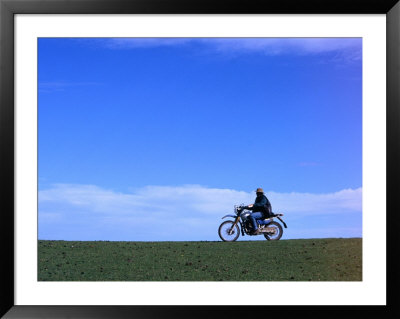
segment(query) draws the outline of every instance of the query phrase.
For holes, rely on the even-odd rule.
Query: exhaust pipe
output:
[[[261,233],[275,233],[275,229],[270,227],[266,227],[266,228],[260,230]]]

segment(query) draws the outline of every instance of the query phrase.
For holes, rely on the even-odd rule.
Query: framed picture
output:
[[[399,120],[399,24],[400,6],[397,0],[377,1],[279,1],[222,3],[203,1],[153,1],[97,0],[9,1],[0,0],[1,36],[1,103],[0,124],[2,181],[4,185],[2,212],[2,241],[1,314],[8,318],[78,317],[117,318],[175,316],[205,316],[210,312],[248,315],[260,310],[277,315],[283,312],[299,315],[323,312],[329,305],[339,316],[373,311],[384,315],[397,310],[394,298],[394,237],[398,152]],[[71,276],[55,277],[43,262],[51,258],[56,269],[65,252],[58,251],[51,257],[39,258],[47,239],[70,240],[130,241],[124,225],[133,222],[122,213],[128,209],[134,210],[154,199],[153,193],[162,193],[155,205],[170,213],[174,205],[202,211],[181,224],[192,225],[199,237],[146,234],[136,227],[136,241],[213,240],[217,233],[213,223],[207,224],[213,235],[200,233],[205,226],[198,221],[212,211],[216,196],[228,196],[227,202],[251,200],[251,193],[216,188],[197,185],[170,186],[167,180],[206,150],[217,136],[230,145],[217,152],[225,143],[220,143],[213,149],[219,161],[227,164],[225,154],[241,145],[255,147],[251,131],[234,133],[235,124],[247,121],[249,96],[262,106],[267,98],[282,109],[290,93],[293,99],[307,99],[312,108],[292,107],[281,113],[272,110],[270,114],[300,128],[310,127],[305,135],[319,142],[295,143],[302,156],[291,160],[303,173],[304,192],[272,192],[272,206],[298,201],[307,212],[294,219],[278,224],[279,235],[290,239],[324,237],[356,237],[359,257],[348,254],[344,259],[358,258],[359,273],[342,278],[320,275],[309,279],[288,275],[257,280],[246,276],[217,280],[183,277],[113,276],[87,279],[83,270]],[[78,182],[86,167],[91,181],[99,180],[95,173],[108,166],[108,179],[112,181],[113,156],[102,166],[98,163],[100,144],[106,143],[111,154],[117,140],[121,148],[130,132],[123,129],[121,113],[131,120],[136,117],[137,136],[148,136],[133,146],[135,150],[149,148],[150,157],[141,156],[143,171],[134,176],[126,173],[126,179],[146,180],[146,185],[164,184],[152,187],[127,183],[123,187],[136,187],[128,193],[85,184],[53,184],[74,173]],[[325,178],[336,179],[338,172],[358,182],[334,190],[316,185],[324,195],[309,194],[312,173],[316,180],[323,170]],[[323,148],[332,162],[347,159],[352,162],[343,169],[318,170],[323,164],[310,156],[313,146]],[[324,218],[325,223],[300,223],[300,219],[313,219],[313,209],[351,212],[353,219],[333,214]],[[120,221],[113,231],[94,223],[88,214],[102,214],[102,224],[113,222],[117,213]],[[68,146],[57,154],[76,164],[74,172],[54,158],[58,142]],[[124,106],[117,110],[112,104],[124,105],[128,96],[131,104],[140,102],[146,110],[133,114]],[[149,158],[159,153],[150,151],[150,146],[173,149],[168,156],[149,163]],[[275,75],[255,90],[257,76],[262,77],[260,66],[270,69]],[[81,214],[79,226],[65,227],[70,208]],[[164,109],[152,108],[151,104],[172,99],[174,88],[179,91],[179,99]],[[199,113],[200,104],[209,102],[211,97],[231,106],[219,109],[215,105]],[[189,142],[183,150],[173,148],[188,133],[200,149],[190,148]],[[143,174],[151,165],[169,172],[160,183],[160,174]],[[303,82],[322,71],[325,86]],[[207,175],[198,164],[195,181],[207,185]],[[152,88],[162,77],[165,90],[155,99]],[[121,78],[127,64],[135,69],[138,78]],[[90,61],[111,51],[123,52],[95,64]],[[96,108],[91,99],[108,100],[108,111]],[[331,100],[330,111],[317,115],[322,100]],[[302,87],[291,87],[290,75],[303,78]],[[198,206],[186,206],[186,201],[174,197],[177,192],[196,202]],[[126,93],[131,88],[120,83],[131,80],[141,91]],[[274,61],[267,65],[257,64],[258,57],[267,55]],[[93,81],[77,75],[70,83],[67,78],[73,74],[92,74]],[[274,88],[274,81],[287,84],[276,88],[271,96],[265,83]],[[80,99],[86,102],[88,109],[70,107]],[[72,71],[66,62],[71,55],[78,62]],[[185,258],[182,249],[182,270],[194,265]],[[282,51],[293,52],[295,59],[279,58]],[[187,128],[171,133],[166,129],[170,124]],[[43,75],[64,74],[62,82]],[[336,129],[325,133],[325,139],[319,137],[328,125]],[[198,101],[192,109],[179,102]],[[93,204],[89,207],[80,205],[83,197]],[[175,178],[173,184],[182,185],[186,179]],[[65,112],[45,107],[58,104]],[[231,123],[213,131],[225,119]],[[202,263],[199,243],[196,262]],[[243,222],[241,235],[250,234]],[[196,58],[185,60],[183,50]],[[164,222],[161,227],[173,229],[174,225]],[[111,127],[114,112],[121,112]],[[92,155],[85,162],[78,154]],[[192,196],[194,192],[205,194],[201,199]],[[154,224],[154,219],[143,219],[143,223]],[[70,151],[77,140],[82,146]],[[192,95],[195,86],[204,90]],[[346,101],[340,110],[336,101]],[[46,175],[59,176],[47,182]],[[310,227],[308,236],[300,227]],[[153,126],[142,123],[153,118]],[[283,175],[289,184],[296,180]],[[103,82],[112,78],[113,87]],[[279,80],[279,68],[286,71]],[[204,265],[195,268],[200,272],[206,269]],[[115,93],[98,95],[101,90]],[[330,58],[314,60],[316,55]],[[274,167],[285,161],[276,159]],[[297,157],[288,151],[286,158]],[[188,175],[194,166],[181,173]],[[132,59],[144,62],[132,65]],[[99,135],[93,145],[93,134]],[[344,220],[352,223],[341,227]],[[239,74],[244,78],[231,80]],[[211,131],[203,133],[200,126]],[[155,120],[154,111],[161,113]],[[221,173],[217,178],[229,178]]]

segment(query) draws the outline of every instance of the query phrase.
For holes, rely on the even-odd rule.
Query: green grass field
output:
[[[38,240],[38,281],[45,281],[362,281],[362,238],[343,239],[339,238],[328,238],[326,239],[308,239],[269,241],[240,241],[231,243],[219,242],[120,242],[94,241],[90,242],[74,241],[50,241]]]

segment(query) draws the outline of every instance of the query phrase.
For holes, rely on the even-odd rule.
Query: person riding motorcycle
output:
[[[257,188],[256,193],[257,196],[254,203],[243,207],[242,209],[247,209],[252,211],[252,212],[249,217],[253,227],[253,233],[251,233],[255,235],[259,234],[259,231],[256,220],[261,219],[268,218],[272,212],[272,208],[270,203],[268,199],[264,194],[264,192],[262,188]]]

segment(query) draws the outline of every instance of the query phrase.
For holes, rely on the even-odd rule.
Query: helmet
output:
[[[256,193],[264,193],[263,189],[261,188],[257,188]]]

